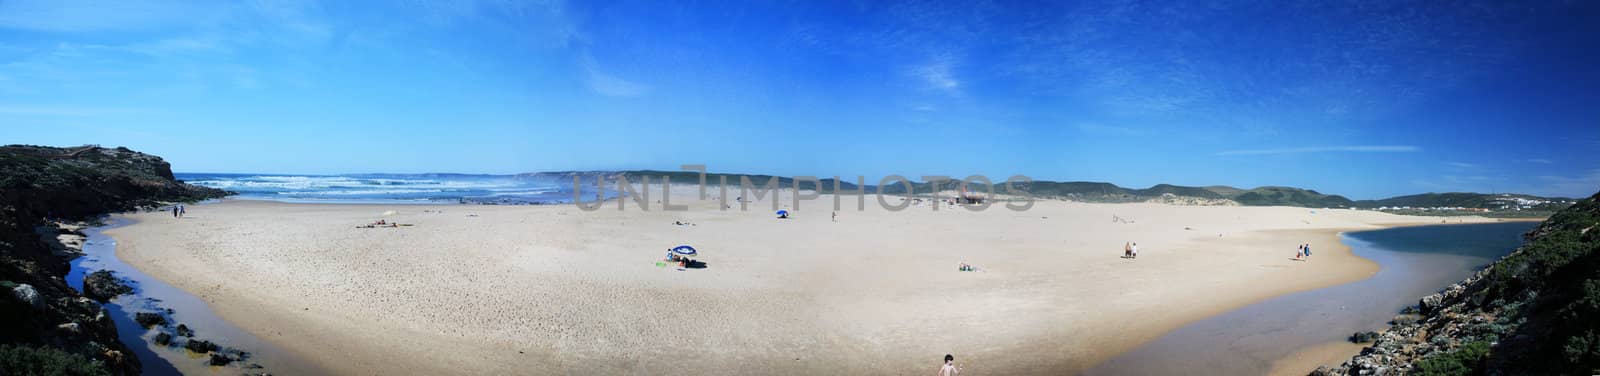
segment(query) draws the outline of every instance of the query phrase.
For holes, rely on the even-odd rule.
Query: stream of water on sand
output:
[[[272,345],[218,317],[203,299],[152,277],[116,258],[116,241],[102,231],[106,229],[128,225],[133,221],[112,217],[108,225],[85,229],[86,240],[83,247],[83,256],[73,260],[66,279],[70,286],[82,292],[84,276],[98,270],[110,270],[134,289],[133,293],[120,296],[103,305],[117,326],[119,339],[133,351],[140,361],[145,375],[236,375],[247,372],[292,375],[326,374],[282,349]],[[160,332],[173,333],[175,327],[180,323],[195,331],[193,339],[210,341],[226,349],[235,349],[248,352],[248,358],[225,367],[209,366],[209,356],[188,351],[181,345],[190,339],[175,336],[171,345],[158,345],[152,339]],[[134,319],[137,312],[152,312],[164,315],[168,323],[165,327],[143,328]],[[251,368],[252,363],[263,368]]]
[[[1382,269],[1367,280],[1276,297],[1181,327],[1135,349],[1117,356],[1090,369],[1083,375],[1170,375],[1185,374],[1258,375],[1270,372],[1274,362],[1306,349],[1343,340],[1355,332],[1382,330],[1405,306],[1417,304],[1418,299],[1466,278],[1485,265],[1509,253],[1522,243],[1520,235],[1536,226],[1537,222],[1506,222],[1502,223],[1405,227],[1343,234],[1340,239],[1357,255],[1377,262]]]

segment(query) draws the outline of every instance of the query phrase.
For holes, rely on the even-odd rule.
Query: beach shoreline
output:
[[[782,222],[757,212],[722,211],[685,193],[689,212],[582,210],[566,205],[531,206],[405,205],[393,216],[382,216],[393,205],[272,203],[234,200],[192,208],[194,218],[178,221],[153,220],[108,232],[126,248],[117,255],[152,276],[206,299],[220,317],[341,375],[428,371],[436,373],[591,372],[707,373],[919,370],[949,352],[973,369],[991,372],[1075,373],[1191,322],[1276,296],[1355,281],[1376,273],[1377,264],[1355,256],[1337,239],[1340,232],[1436,223],[1439,218],[1398,216],[1374,212],[1277,207],[1192,207],[1151,204],[1090,204],[1044,201],[1026,213],[996,207],[977,213],[951,208],[887,212],[869,200],[866,212],[841,211],[841,227],[819,209]],[[682,242],[709,250],[709,269],[683,272],[638,265],[659,258],[660,250]],[[1116,259],[1123,238],[1141,240],[1141,259]],[[380,218],[417,225],[399,228],[354,229],[356,224]],[[1310,242],[1317,251],[1312,261],[1291,261],[1295,244]],[[797,244],[747,252],[730,252],[775,238]],[[986,271],[970,274],[953,271],[956,260],[972,262]],[[667,328],[685,322],[703,332],[685,335]],[[1496,219],[1452,216],[1451,223],[1492,222]],[[660,349],[697,345],[694,355]],[[1112,214],[1135,219],[1134,223],[1106,223]],[[961,251],[963,247],[994,248],[987,255]],[[678,369],[677,360],[691,360],[697,365]],[[811,205],[829,206],[827,195]]]

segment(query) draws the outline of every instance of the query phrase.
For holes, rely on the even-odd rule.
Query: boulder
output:
[[[185,344],[185,348],[196,353],[206,353],[217,350],[218,346],[211,342],[203,340],[190,340]]]
[[[163,332],[158,334],[153,338],[153,342],[159,345],[166,346],[172,343],[173,336],[167,333]]]
[[[58,331],[68,334],[81,334],[81,328],[79,324],[75,322],[69,322],[57,326]]]
[[[146,328],[165,325],[166,321],[165,317],[158,313],[148,312],[137,312],[135,318],[137,323]]]
[[[1379,333],[1372,331],[1367,331],[1365,332],[1357,332],[1353,334],[1349,337],[1349,340],[1354,343],[1367,343],[1375,341],[1379,338]]]
[[[84,295],[101,302],[106,302],[120,295],[133,292],[132,288],[123,283],[120,279],[116,278],[110,270],[100,270],[86,275],[83,285],[83,291]]]
[[[188,327],[184,324],[179,324],[176,329],[176,335],[178,336],[190,338],[194,337],[194,331]]]
[[[42,310],[45,306],[44,300],[37,290],[32,286],[28,284],[19,284],[11,289],[12,294],[18,299],[31,307],[35,310]]]
[[[229,364],[234,361],[234,359],[219,353],[210,354],[209,365],[216,366],[225,366]]]

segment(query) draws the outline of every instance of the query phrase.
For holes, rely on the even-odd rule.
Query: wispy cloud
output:
[[[928,87],[950,93],[955,94],[959,93],[962,83],[957,79],[953,73],[953,64],[950,58],[936,58],[930,63],[914,67],[909,71],[910,75],[924,82]]]
[[[72,117],[86,117],[120,115],[143,113],[148,113],[148,110],[131,108],[99,107],[71,106],[0,106],[0,115],[39,116]]]
[[[198,19],[206,19],[224,11],[229,5],[224,2],[179,2],[131,0],[127,1],[100,1],[68,2],[20,0],[0,2],[0,28],[5,28],[49,32],[86,32],[116,30],[136,30],[193,23]]]
[[[1233,150],[1219,152],[1215,155],[1225,156],[1234,155],[1265,155],[1333,152],[1416,152],[1422,150],[1416,146],[1402,145],[1354,145],[1350,146],[1331,146],[1309,147],[1289,148],[1267,149]]]
[[[1146,133],[1142,130],[1123,126],[1116,126],[1094,123],[1079,123],[1074,126],[1078,131],[1089,134],[1106,135],[1122,135],[1126,136],[1139,135]]]
[[[1447,162],[1446,164],[1450,166],[1459,168],[1468,169],[1479,167],[1475,164],[1462,162]]]
[[[1554,163],[1553,161],[1549,159],[1538,158],[1535,158],[1531,159],[1527,159],[1526,161],[1531,163],[1546,164],[1550,164]]]
[[[641,95],[650,89],[647,85],[624,79],[602,71],[592,57],[586,56],[582,59],[582,64],[587,76],[586,82],[590,89],[599,94],[615,97],[632,97]]]
[[[1527,193],[1543,195],[1549,195],[1569,197],[1585,197],[1595,194],[1600,188],[1600,169],[1592,169],[1575,176],[1546,175],[1537,177],[1538,185],[1526,188]]]

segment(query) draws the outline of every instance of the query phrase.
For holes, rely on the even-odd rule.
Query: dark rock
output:
[[[209,365],[216,366],[225,366],[229,364],[235,360],[218,352],[217,354],[211,354],[209,361]]]
[[[192,338],[194,335],[194,331],[188,327],[184,324],[179,324],[176,329],[176,334],[179,336]]]
[[[160,332],[153,338],[153,342],[159,345],[166,346],[170,345],[172,342],[173,336],[164,332]]]
[[[1394,317],[1390,322],[1391,325],[1408,325],[1413,324],[1419,321],[1420,317],[1415,315],[1403,314]]]
[[[158,313],[150,312],[140,312],[136,314],[135,321],[146,328],[165,325],[166,321],[165,317]]]
[[[196,353],[206,353],[217,350],[218,346],[211,342],[203,340],[190,340],[185,344],[185,348]]]
[[[83,285],[83,291],[84,295],[101,302],[106,302],[120,295],[133,292],[132,288],[123,283],[120,279],[116,278],[110,270],[100,270],[89,274],[85,278]]]
[[[1367,343],[1376,341],[1380,337],[1379,333],[1372,331],[1368,331],[1364,332],[1357,332],[1350,336],[1349,341],[1356,343]]]

